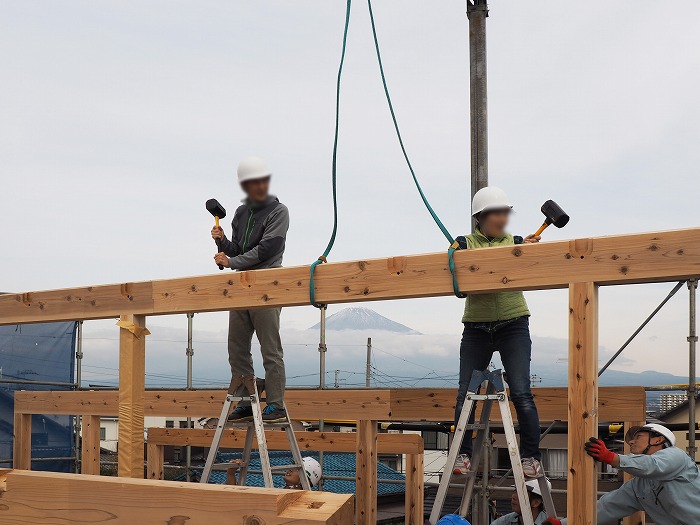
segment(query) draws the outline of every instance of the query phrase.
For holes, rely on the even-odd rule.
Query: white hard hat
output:
[[[320,463],[315,459],[311,457],[303,457],[303,463],[304,469],[312,487],[316,487],[318,484],[322,476],[322,471]]]
[[[538,479],[531,479],[525,483],[526,487],[527,487],[528,491],[538,496],[542,496],[540,488]],[[549,490],[551,491],[552,486],[550,481],[546,478],[546,482]],[[512,487],[515,489],[515,486]]]
[[[659,424],[651,423],[652,424],[647,424],[639,428],[638,432],[641,431],[646,431],[652,434],[658,435],[664,437],[668,441],[671,446],[675,446],[676,438],[674,434],[671,430],[664,426]]]
[[[271,176],[272,174],[268,168],[266,163],[262,158],[250,156],[244,159],[239,163],[237,172],[239,183],[242,183],[246,181],[264,178]]]
[[[497,187],[489,186],[481,189],[476,192],[472,201],[472,217],[482,212],[499,209],[510,209],[513,207],[504,191]]]

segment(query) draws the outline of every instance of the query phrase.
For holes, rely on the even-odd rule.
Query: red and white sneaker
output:
[[[457,456],[455,463],[453,467],[453,474],[462,475],[467,475],[471,467],[471,459],[469,455],[461,454]]]
[[[540,461],[534,458],[522,458],[521,461],[524,477],[532,479],[539,478],[544,476],[544,470]]]

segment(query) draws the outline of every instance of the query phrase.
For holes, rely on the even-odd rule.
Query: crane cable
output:
[[[371,0],[367,0],[375,49],[384,91],[390,113],[402,153],[408,167],[417,190],[426,208],[439,228],[450,244],[448,251],[448,266],[451,274],[454,294],[458,297],[463,298],[467,296],[459,290],[454,260],[454,252],[461,248],[444,225],[430,204],[422,189],[406,150],[395,113],[388,88],[380,50]],[[336,239],[338,221],[336,185],[337,173],[337,155],[339,120],[339,113],[341,78],[347,45],[347,38],[352,0],[347,0],[346,7],[346,14],[340,63],[338,73],[336,88],[335,132],[334,137],[332,165],[332,184],[334,215],[334,224],[331,237],[325,251],[310,267],[310,303],[317,308],[324,308],[323,304],[318,304],[315,299],[314,273],[316,266],[327,261],[327,257],[331,250]]]

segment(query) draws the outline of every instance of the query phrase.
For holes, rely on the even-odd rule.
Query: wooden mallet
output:
[[[562,228],[568,223],[570,218],[557,203],[552,200],[548,200],[542,205],[541,210],[546,218],[544,222],[534,235],[535,236],[539,236],[550,224],[554,224],[558,228]]]
[[[206,209],[214,216],[215,220],[215,224],[216,228],[219,228],[219,220],[225,218],[226,212],[223,206],[215,199],[210,199],[206,201]],[[221,252],[220,239],[215,239],[218,251]],[[219,269],[222,270],[225,268],[221,265],[218,265]]]

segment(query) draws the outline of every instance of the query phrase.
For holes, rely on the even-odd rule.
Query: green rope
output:
[[[384,91],[397,137],[405,160],[417,189],[423,202],[431,216],[450,244],[448,252],[448,265],[452,278],[454,294],[462,299],[467,296],[460,292],[456,276],[455,266],[453,256],[454,252],[459,248],[454,239],[437,215],[428,201],[421,187],[407,153],[400,131],[395,113],[388,88],[381,56],[376,29],[371,0],[368,0],[368,6],[375,48]]]
[[[332,233],[326,248],[323,253],[310,267],[310,301],[312,305],[318,308],[323,308],[324,305],[316,303],[315,298],[314,273],[316,266],[324,262],[329,254],[334,244],[336,238],[338,223],[337,188],[336,182],[337,176],[337,156],[339,125],[339,112],[341,80],[346,51],[347,45],[347,40],[352,0],[347,0],[346,5],[346,11],[342,45],[341,57],[337,75],[336,92],[335,125],[332,161],[332,192],[334,215],[334,221]]]

